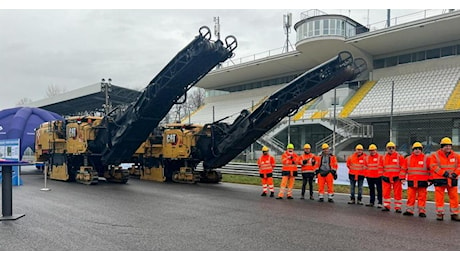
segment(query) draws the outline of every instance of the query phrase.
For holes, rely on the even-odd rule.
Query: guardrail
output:
[[[258,167],[256,163],[247,163],[231,162],[226,165],[216,170],[220,170],[222,174],[232,174],[239,175],[252,176],[259,177],[259,172]],[[339,163],[338,176],[337,180],[334,181],[334,184],[349,185],[348,170],[345,163]],[[276,164],[273,174],[273,178],[281,179],[281,164]],[[296,178],[296,180],[303,180],[300,173]],[[201,163],[197,168],[197,170],[202,170]]]

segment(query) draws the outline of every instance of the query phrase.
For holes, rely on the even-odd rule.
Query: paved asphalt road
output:
[[[267,197],[260,197],[261,187],[223,183],[217,184],[191,184],[159,183],[132,179],[126,184],[101,183],[92,186],[56,181],[48,181],[47,185],[52,191],[40,191],[44,186],[43,175],[23,171],[22,179],[25,185],[13,187],[13,214],[26,214],[16,221],[0,221],[0,251],[75,251],[79,250],[130,251],[412,251],[456,251],[460,246],[460,224],[447,219],[441,222],[435,220],[433,203],[428,204],[428,218],[409,217],[393,212],[383,212],[379,209],[347,204],[348,195],[336,194],[335,203],[302,200],[298,199],[299,190],[294,191],[297,196],[294,200],[277,200]]]

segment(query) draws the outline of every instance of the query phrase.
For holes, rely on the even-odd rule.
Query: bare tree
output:
[[[201,88],[197,88],[196,86],[189,94],[189,100],[188,98],[189,106],[189,107],[191,111],[194,111],[203,105],[204,105],[205,101],[205,90]]]
[[[32,102],[33,101],[29,98],[25,97],[23,98],[16,103],[16,106],[23,106],[28,104]]]
[[[61,88],[55,85],[49,85],[47,90],[46,92],[46,96],[48,97],[52,97],[57,96],[65,92],[66,90],[65,88]]]
[[[164,123],[176,122],[180,122],[184,118],[192,113],[201,106],[204,105],[205,94],[205,90],[197,87],[192,87],[187,93],[185,98],[185,94],[179,101],[184,103],[174,105],[168,113],[163,120]]]

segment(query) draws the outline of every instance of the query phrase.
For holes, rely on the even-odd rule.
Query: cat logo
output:
[[[167,134],[166,137],[166,143],[171,143],[169,144],[176,145],[178,141],[178,139],[177,134]]]
[[[77,129],[76,127],[72,127],[68,129],[70,130],[69,131],[68,136],[74,139],[76,139],[77,135]]]

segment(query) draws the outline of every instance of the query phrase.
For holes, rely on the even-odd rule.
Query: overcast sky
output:
[[[200,27],[206,25],[214,32],[214,17],[219,17],[221,38],[231,35],[236,37],[238,44],[233,60],[276,49],[280,53],[285,43],[285,34],[282,27],[284,14],[292,13],[294,25],[300,18],[300,13],[310,9],[200,9],[180,9],[154,9],[147,6],[148,9],[130,9],[121,7],[109,10],[90,6],[85,9],[50,9],[55,7],[37,6],[33,4],[19,9],[15,6],[7,6],[0,10],[0,109],[14,107],[23,97],[35,101],[45,98],[48,87],[53,86],[69,91],[99,82],[103,78],[112,78],[113,84],[129,88],[138,89],[144,88],[168,62],[196,36]],[[330,14],[335,13],[348,15],[364,25],[386,20],[386,10],[326,9],[318,8]],[[392,15],[415,12],[420,10],[395,10]],[[293,28],[289,39],[294,47],[295,41],[295,32]]]

